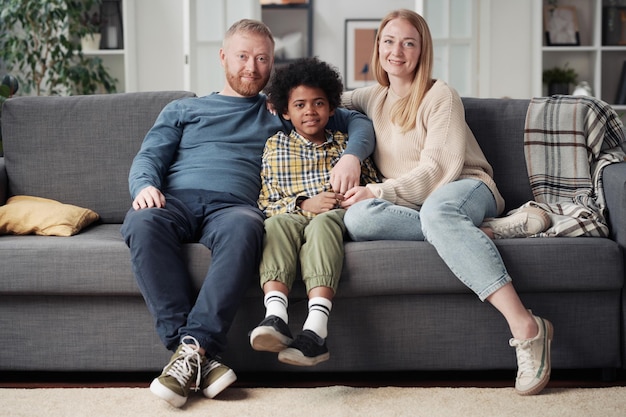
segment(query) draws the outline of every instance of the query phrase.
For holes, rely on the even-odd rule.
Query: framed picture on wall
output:
[[[544,8],[544,23],[546,38],[546,44],[549,46],[576,46],[580,45],[580,40],[578,24],[577,11],[575,7],[571,6],[548,6]]]
[[[345,22],[345,47],[344,51],[345,61],[345,67],[344,87],[349,90],[373,84],[376,82],[371,69],[371,58],[374,50],[377,31],[380,23],[380,19],[347,19]]]

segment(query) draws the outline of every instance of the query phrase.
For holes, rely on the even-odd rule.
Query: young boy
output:
[[[265,225],[266,233],[260,269],[261,286],[264,292],[265,318],[250,334],[250,343],[255,350],[279,352],[278,358],[281,362],[302,366],[312,366],[330,358],[326,343],[328,318],[341,274],[344,256],[343,239],[345,228],[343,221],[345,210],[340,208],[343,195],[335,192],[330,185],[330,172],[346,148],[348,138],[344,133],[325,130],[327,122],[339,104],[343,86],[339,74],[327,64],[315,58],[304,58],[276,71],[266,91],[275,110],[292,123],[294,128],[288,135],[280,131],[266,142],[262,163],[262,187],[259,199],[259,206],[266,216]],[[296,278],[298,262],[308,297],[308,315],[301,332],[294,340],[288,326],[288,295]],[[377,173],[370,160],[366,159],[362,166],[361,183],[378,182]]]

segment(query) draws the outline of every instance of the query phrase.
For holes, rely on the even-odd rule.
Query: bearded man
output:
[[[256,203],[259,195],[261,159],[265,141],[279,130],[290,131],[291,127],[282,119],[267,110],[266,96],[260,93],[269,79],[274,61],[274,40],[270,31],[262,22],[246,19],[233,23],[226,34],[219,54],[226,76],[226,84],[220,92],[201,97],[179,99],[165,106],[146,136],[130,168],[129,185],[132,203],[121,230],[130,251],[133,273],[155,323],[156,331],[166,347],[174,353],[160,375],[149,386],[152,392],[176,407],[184,405],[193,386],[211,399],[236,380],[235,372],[217,360],[217,355],[225,349],[227,333],[243,296],[251,283],[258,281],[258,265],[263,244],[264,218]],[[336,193],[343,193],[359,183],[361,161],[374,150],[374,135],[371,123],[364,117],[338,108],[328,128],[350,132],[350,142],[347,150],[332,172],[331,184]],[[201,242],[211,250],[211,265],[198,294],[193,287],[182,249],[183,242]]]

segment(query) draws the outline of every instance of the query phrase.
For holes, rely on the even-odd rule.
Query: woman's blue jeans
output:
[[[381,240],[405,240],[414,241],[425,240],[434,246],[440,256],[454,274],[483,301],[494,292],[512,280],[493,241],[478,228],[485,218],[497,216],[496,201],[488,187],[482,181],[471,179],[461,179],[445,185],[436,190],[427,198],[419,211],[394,204],[382,199],[369,199],[356,203],[347,210],[344,220],[348,235],[354,241]]]
[[[213,357],[225,349],[226,335],[247,289],[258,277],[259,260],[262,250],[264,230],[264,217],[258,208],[240,200],[228,193],[220,193],[198,190],[184,190],[167,194],[165,208],[132,209],[127,213],[121,231],[130,250],[133,271],[148,308],[155,320],[157,333],[168,349],[175,350],[183,336],[193,336],[206,351],[207,357]],[[211,265],[198,294],[189,275],[183,242],[199,242],[211,249]]]

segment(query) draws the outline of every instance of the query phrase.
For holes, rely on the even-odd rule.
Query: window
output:
[[[476,96],[478,92],[478,63],[477,0],[416,0],[416,9],[427,21],[431,30],[434,46],[434,77],[443,80],[457,90],[461,96]]]

